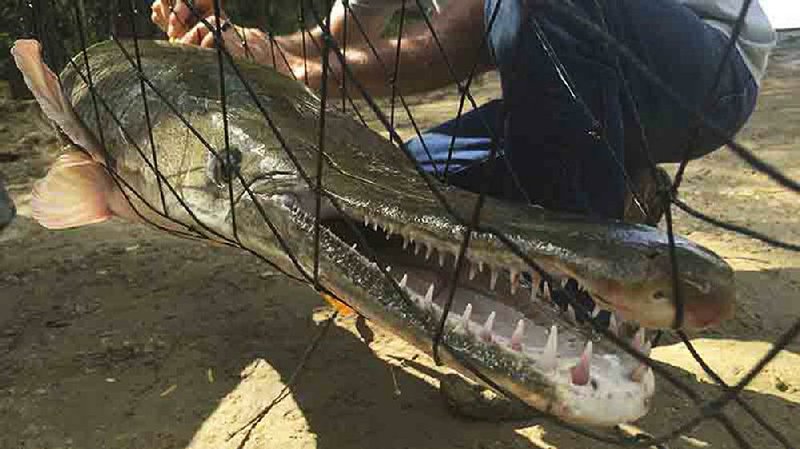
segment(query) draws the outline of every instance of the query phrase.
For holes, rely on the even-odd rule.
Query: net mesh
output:
[[[239,77],[287,156],[315,195],[315,262],[310,273],[294,258],[279,229],[260,209],[266,229],[275,236],[301,275],[283,274],[311,285],[320,292],[332,295],[319,281],[320,212],[324,198],[341,211],[336,198],[324,189],[325,113],[333,104],[362,123],[381,130],[416,165],[418,173],[445,211],[465,229],[452,277],[454,286],[464,267],[465,256],[474,232],[491,233],[547,281],[551,281],[548,274],[506,235],[481,222],[481,208],[487,195],[485,182],[473,210],[469,215],[460,214],[441,193],[436,178],[447,178],[456,140],[454,136],[443,172],[426,173],[415,161],[401,133],[422,138],[423,130],[412,112],[413,103],[399,90],[403,30],[411,19],[426,25],[459,94],[456,122],[468,110],[480,107],[474,85],[481,53],[489,46],[489,34],[505,0],[498,0],[489,17],[480,48],[475,48],[475,62],[466,77],[458,77],[431,22],[431,9],[419,0],[405,0],[389,32],[398,36],[394,62],[383,61],[357,16],[345,22],[345,36],[358,32],[378,61],[391,93],[383,100],[374,99],[347,65],[348,41],[336,41],[328,29],[330,4],[323,1],[298,1],[296,21],[277,20],[269,2],[264,2],[260,23],[253,23],[267,33],[273,64],[290,64],[273,37],[295,26],[299,31],[319,26],[321,35],[302,32],[303,59],[308,58],[305,49],[313,47],[321,56],[323,82],[320,91],[319,149],[314,177],[306,173],[266,109],[237,68],[237,61],[224,45],[217,45],[224,138],[222,148],[215,148],[173,104],[170,109],[216,158],[232,166],[225,85],[226,65]],[[219,242],[245,250],[278,270],[282,270],[241,242],[236,231],[236,208],[232,206],[233,238],[220,235],[197,218],[159,169],[159,151],[164,151],[152,134],[147,97],[157,97],[168,104],[168,100],[143,72],[138,41],[162,36],[150,20],[150,2],[121,0],[117,11],[99,1],[94,9],[86,8],[84,2],[59,2],[55,0],[33,0],[19,4],[23,19],[16,30],[19,37],[35,37],[42,42],[46,62],[56,70],[70,64],[90,90],[96,115],[107,114],[126,132],[117,116],[94,87],[86,49],[92,43],[109,38],[117,40],[120,55],[137,71],[149,133],[148,148],[137,147],[133,138],[128,139],[157,178],[161,207],[138,195],[125,179],[109,169],[115,181],[138,197],[138,202],[182,230],[161,228],[184,237],[204,239],[211,234]],[[549,417],[553,421],[587,437],[625,447],[663,447],[708,419],[720,422],[741,448],[763,447],[759,442],[747,441],[723,410],[730,403],[742,408],[783,448],[795,447],[776,426],[758,413],[741,395],[743,390],[800,332],[800,318],[777,339],[767,353],[734,385],[726,384],[703,359],[684,332],[675,333],[709,377],[721,387],[723,394],[705,401],[690,384],[637,351],[605,326],[589,321],[595,331],[627,353],[652,367],[657,378],[673,385],[695,403],[694,412],[673,427],[652,435],[613,437]],[[595,39],[605,43],[620,63],[633,68],[656,89],[680,106],[702,129],[725,141],[725,147],[750,166],[789,191],[800,193],[800,185],[721,130],[706,116],[711,96],[703,102],[706,106],[699,109],[676,92],[609,32],[606,23],[587,20],[570,1],[541,0],[524,2],[536,36],[571,97],[593,124],[598,122],[573,85],[570,74],[535,17],[540,11],[560,15],[581,27]],[[684,316],[678,276],[672,206],[711,225],[787,250],[797,251],[800,246],[701,212],[678,197],[678,189],[685,178],[690,156],[688,147],[672,185],[659,185],[659,194],[670,203],[665,212],[665,225],[669,240],[676,308],[676,325],[680,325]],[[725,61],[737,51],[734,44],[742,30],[749,1],[745,1],[715,76],[714,86],[719,83]],[[213,1],[214,18],[207,20],[192,2],[188,2],[191,15],[221,39],[220,3]],[[385,266],[364,237],[358,223],[345,218],[364,253],[386,273]],[[258,199],[238,172],[228,177],[228,196],[233,206],[236,182],[257,206]],[[167,197],[173,196],[194,220],[182,223],[166,212]],[[569,288],[562,293],[576,312],[586,315],[591,313]],[[502,137],[494,133],[489,123],[483,123],[491,140],[489,160],[495,160]],[[637,206],[647,213],[646,204],[627,172],[624,178]],[[443,317],[433,338],[433,356],[438,363],[445,322]],[[478,377],[510,398],[515,397],[471,366],[468,360],[459,360]],[[648,139],[636,113],[642,152],[648,156]],[[512,181],[523,196],[517,170],[507,165]],[[339,102],[330,99],[328,89],[335,84],[342,94]],[[637,104],[620,69],[625,95],[633,105]],[[447,317],[455,292],[453,287],[443,308]],[[248,434],[270,408],[248,422]],[[133,53],[118,43],[121,38],[133,40]],[[309,346],[304,362],[323,336],[322,332]],[[302,362],[289,380],[290,385],[303,367]],[[656,166],[650,157],[650,168],[655,174]],[[386,277],[404,295],[391,276]],[[244,44],[245,57],[253,56]],[[105,138],[100,130],[99,139],[102,146]],[[625,172],[623,160],[616,163]],[[284,390],[275,401],[287,396]],[[331,70],[334,63],[341,69]]]

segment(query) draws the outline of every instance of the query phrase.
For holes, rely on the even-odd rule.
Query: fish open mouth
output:
[[[456,347],[490,373],[490,377],[536,408],[549,411],[564,419],[584,424],[605,426],[636,420],[648,412],[654,389],[654,377],[651,369],[620,349],[604,341],[588,322],[593,320],[630,339],[634,348],[648,356],[650,348],[643,328],[623,335],[623,323],[618,323],[613,314],[598,307],[576,280],[559,273],[551,273],[553,285],[532,272],[506,266],[494,259],[468,254],[458,279],[453,286],[457,241],[439,245],[433,239],[416,236],[377,218],[346,207],[351,225],[340,215],[330,214],[320,222],[349,250],[358,253],[372,270],[380,271],[362,247],[365,242],[386,267],[381,276],[390,276],[406,294],[405,302],[423,318],[429,346],[453,288],[453,300],[446,320],[443,341]],[[577,312],[568,304],[567,295],[573,294],[588,312]],[[313,221],[313,216],[289,204],[295,213]],[[351,223],[356,223],[363,240],[356,237]]]

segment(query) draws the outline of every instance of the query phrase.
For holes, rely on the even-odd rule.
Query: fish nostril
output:
[[[230,147],[229,149],[218,152],[216,156],[212,154],[209,157],[209,177],[216,183],[220,185],[226,184],[232,181],[240,169],[242,158],[242,153],[235,147]]]

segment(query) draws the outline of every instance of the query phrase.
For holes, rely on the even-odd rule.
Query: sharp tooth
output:
[[[471,281],[475,278],[476,274],[476,267],[474,263],[472,263],[470,264],[469,275],[469,280]]]
[[[433,249],[433,247],[432,245],[428,245],[426,249],[425,260],[427,261],[430,257],[432,253]]]
[[[409,244],[409,239],[408,239],[405,237],[403,237],[403,249],[406,250]]]
[[[573,384],[578,385],[585,385],[589,382],[591,375],[592,342],[593,341],[588,341],[578,364],[571,369],[571,379]]]
[[[632,345],[635,350],[640,351],[644,347],[645,341],[645,332],[644,328],[640,327],[637,331],[633,338],[631,342]]]
[[[405,288],[407,284],[408,279],[408,275],[406,274],[404,274],[399,284],[399,285],[401,288]]]
[[[439,251],[439,263],[440,267],[442,267],[444,266],[445,258],[446,254],[442,251]]]
[[[392,236],[392,232],[390,228],[387,228],[386,231],[385,238],[386,240],[390,240],[391,236]]]
[[[483,327],[480,335],[482,339],[488,342],[492,341],[492,329],[496,314],[493,310],[488,317]]]
[[[422,245],[422,243],[418,241],[416,242],[415,243],[415,249],[414,254],[417,255],[418,255],[421,249]]]
[[[368,216],[364,216],[364,226],[367,227],[369,226],[369,218]]]
[[[592,319],[596,319],[599,314],[601,310],[600,307],[599,307],[595,305],[591,313],[591,317]]]
[[[565,289],[569,279],[569,278],[562,278],[560,282],[562,290],[564,287]]]
[[[373,223],[373,229],[374,231],[378,231],[378,222],[376,221],[374,222]]]
[[[510,290],[512,295],[515,295],[518,290],[519,286],[519,282],[520,274],[518,271],[514,270],[510,270]]]
[[[511,348],[518,351],[522,351],[522,342],[524,335],[524,320],[520,319],[518,322],[516,327],[511,337],[510,344]]]
[[[391,266],[387,266],[386,269],[387,274],[389,271],[390,273],[392,268]]]
[[[544,281],[543,294],[543,298],[548,300],[551,299],[551,292],[549,282]]]
[[[573,323],[577,324],[577,320],[575,311],[571,304],[567,304],[567,315],[569,320]]]
[[[499,273],[497,270],[491,270],[490,287],[490,288],[493,292],[495,289]]]
[[[483,263],[482,261],[478,261],[478,270],[479,272],[483,272]]]
[[[557,365],[556,356],[557,358],[557,342],[558,338],[557,331],[557,326],[553,325],[548,336],[548,339],[544,348],[540,363],[545,372],[550,372],[555,370]]]
[[[352,247],[351,245],[352,249],[354,249],[354,251],[357,247],[357,243],[353,243]]]
[[[464,330],[469,330],[468,324],[469,324],[471,314],[472,310],[472,304],[468,303],[462,315],[461,324],[462,325]]]
[[[613,311],[610,315],[609,322],[609,328],[608,326],[609,331],[615,335],[618,335],[618,326],[617,321],[614,314]]]
[[[434,289],[434,283],[431,283],[426,293],[425,298],[425,302],[428,303],[432,303],[433,299]]]
[[[458,253],[453,252],[452,254],[454,263],[453,264],[453,268],[456,268],[458,265],[459,260]]]

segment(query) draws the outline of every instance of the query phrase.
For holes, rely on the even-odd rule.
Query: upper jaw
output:
[[[515,288],[509,271],[498,275],[494,291],[490,288],[492,266],[486,263],[482,273],[476,268],[474,283],[486,284],[471,298],[457,291],[445,323],[442,350],[456,356],[450,359],[463,374],[472,377],[472,372],[460,363],[465,359],[495,382],[513,392],[535,407],[553,412],[563,419],[589,425],[612,425],[637,419],[647,412],[654,387],[651,370],[641,367],[633,358],[605,345],[585,326],[581,327],[575,317],[554,307],[549,286],[540,289],[518,279]],[[413,259],[414,246],[409,240],[404,253],[402,236],[374,231],[373,223],[367,218],[372,243],[387,242],[394,247],[394,255],[378,250],[378,257],[392,265],[388,272],[380,270],[360,252],[361,244],[354,248],[337,233],[326,232],[327,239],[336,239],[339,255],[323,264],[326,285],[367,317],[416,342],[421,350],[430,351],[433,337],[441,320],[448,291],[437,284],[430,288],[430,279],[451,279],[454,260],[450,254],[432,249],[428,263],[421,268],[405,259],[398,263],[397,252]],[[498,297],[515,297],[493,302],[477,298],[492,292]],[[417,259],[424,261],[428,246],[421,246]],[[469,286],[470,275],[468,268],[459,279]],[[530,303],[529,309],[516,308],[521,299]],[[443,270],[426,279],[425,271]],[[448,255],[441,268],[438,254]],[[405,293],[399,295],[392,283]],[[645,351],[643,340],[638,345]],[[518,329],[521,320],[523,330]]]

